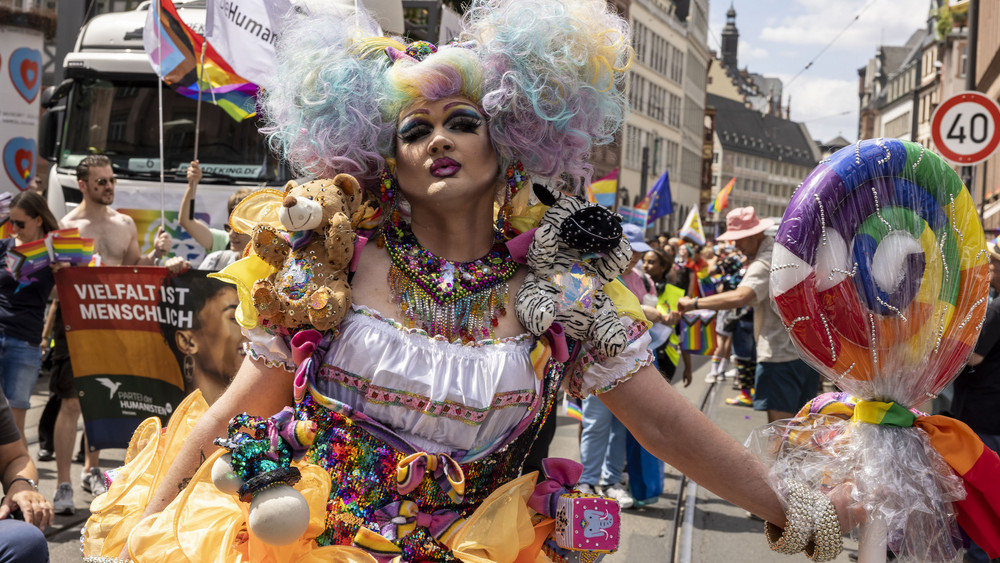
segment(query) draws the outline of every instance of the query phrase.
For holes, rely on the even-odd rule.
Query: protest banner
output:
[[[75,380],[90,445],[99,449],[125,447],[139,423],[150,416],[158,416],[164,424],[187,393],[199,387],[216,397],[235,373],[241,359],[238,349],[241,338],[235,321],[236,293],[232,286],[206,277],[207,272],[193,270],[177,276],[170,276],[164,267],[73,267],[61,269],[55,276]]]

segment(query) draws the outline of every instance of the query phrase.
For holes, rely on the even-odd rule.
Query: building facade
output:
[[[707,179],[709,187],[702,201],[701,211],[707,235],[724,230],[725,215],[735,207],[753,206],[759,215],[781,218],[793,191],[820,159],[820,149],[812,140],[805,125],[788,120],[788,107],[783,102],[783,84],[779,79],[760,75],[738,67],[736,11],[730,6],[721,44],[723,52],[712,62],[707,86],[709,111],[714,113],[710,173]],[[735,183],[728,200],[728,206],[717,214],[708,212],[708,205],[732,179]]]
[[[668,171],[674,208],[674,214],[662,219],[649,229],[657,232],[677,230],[690,208],[698,204],[702,196],[703,131],[704,127],[706,74],[710,56],[707,46],[708,0],[675,1],[657,0],[631,0],[628,17],[632,25],[632,44],[636,54],[635,61],[629,72],[628,91],[630,114],[625,124],[619,181],[619,204],[631,206],[638,202],[664,173]]]
[[[811,139],[805,126],[778,116],[763,114],[739,102],[709,93],[708,103],[716,112],[712,175],[713,185],[722,187],[735,177],[735,183],[729,198],[729,206],[717,216],[705,215],[705,224],[724,224],[725,214],[732,208],[753,206],[760,216],[781,218],[792,194],[800,183],[818,163],[820,156],[818,147]]]

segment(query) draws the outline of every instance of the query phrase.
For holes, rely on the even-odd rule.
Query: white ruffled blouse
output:
[[[475,452],[490,449],[527,416],[543,385],[533,370],[530,353],[536,339],[528,334],[512,338],[480,341],[465,344],[428,336],[423,330],[407,328],[369,308],[355,305],[340,325],[340,335],[332,342],[314,382],[316,391],[369,416],[392,429],[418,449],[430,453]],[[630,378],[639,367],[652,363],[647,347],[649,337],[643,325],[622,317],[630,336],[630,346],[616,358],[605,358],[585,351],[568,367],[563,386],[575,396],[601,393]],[[247,332],[247,354],[270,365],[293,370],[291,356],[285,339],[258,328]]]

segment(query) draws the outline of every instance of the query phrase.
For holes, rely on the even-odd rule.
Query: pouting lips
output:
[[[453,176],[461,169],[461,165],[455,161],[449,158],[435,159],[430,168],[430,174],[436,177],[443,178]]]

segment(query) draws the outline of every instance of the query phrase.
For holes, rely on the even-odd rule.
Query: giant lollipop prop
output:
[[[761,434],[777,481],[793,479],[821,489],[847,481],[854,482],[856,499],[866,507],[873,523],[886,526],[873,539],[887,543],[902,561],[955,561],[961,553],[952,503],[962,498],[961,469],[949,464],[930,444],[929,433],[910,410],[936,395],[959,373],[975,345],[987,305],[988,263],[983,232],[971,196],[955,172],[941,158],[917,144],[891,139],[862,140],[820,163],[792,196],[776,236],[772,260],[771,291],[778,313],[802,357],[853,398],[848,419],[807,412],[784,427],[772,427]],[[802,428],[809,428],[808,437],[822,436],[824,440],[802,439]],[[883,542],[872,551],[886,557]],[[966,528],[960,509],[959,522]]]

